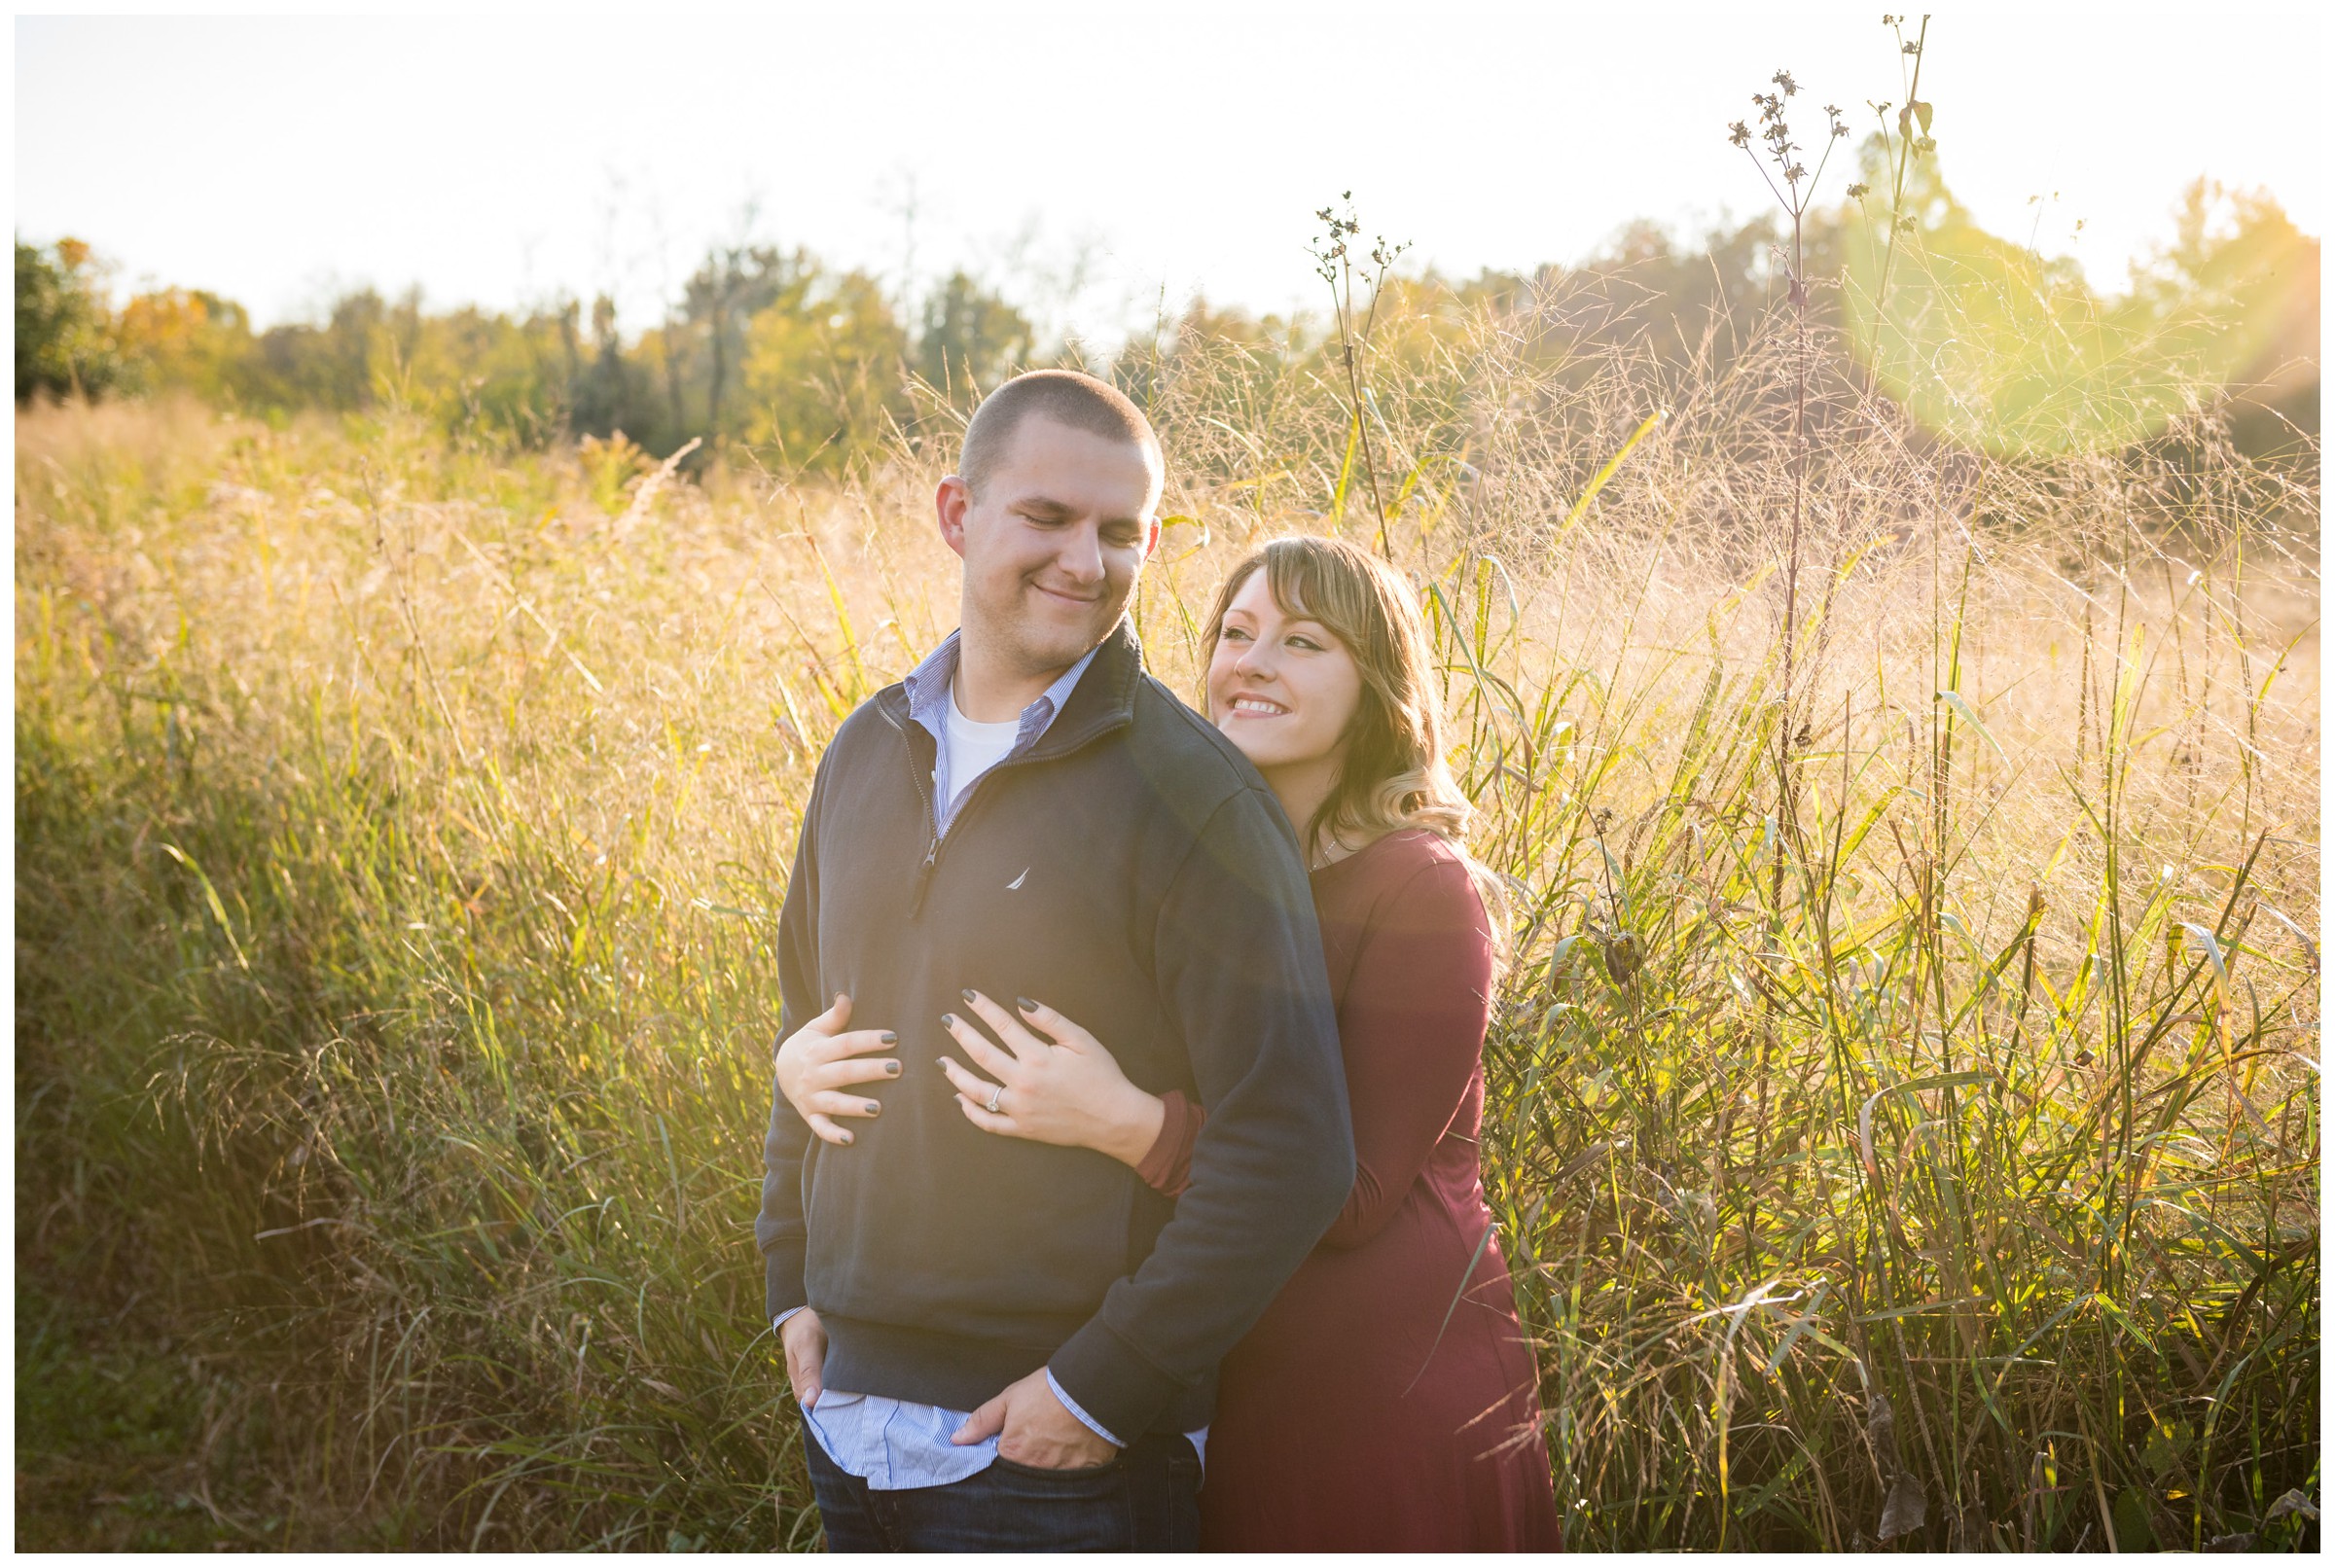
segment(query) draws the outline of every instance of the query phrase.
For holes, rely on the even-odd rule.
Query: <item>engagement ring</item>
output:
[[[999,1113],[1002,1090],[1002,1085],[994,1088],[986,1108],[991,1115]]]

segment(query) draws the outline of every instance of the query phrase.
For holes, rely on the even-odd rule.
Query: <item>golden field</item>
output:
[[[1245,547],[1288,530],[1337,531],[1383,547],[1426,592],[1478,852],[1511,886],[1515,945],[1488,1051],[1485,1180],[1542,1365],[1547,1451],[1576,1549],[2169,1548],[2290,1540],[2318,1477],[2317,463],[2242,457],[2206,401],[2157,433],[2096,452],[1991,454],[1920,430],[1826,339],[1796,423],[1788,329],[1726,367],[1535,356],[1507,304],[1427,339],[1385,323],[1364,455],[1337,383],[1228,340],[1155,368],[1147,396],[1169,455],[1168,530],[1134,611],[1154,669],[1189,694],[1199,614]],[[950,412],[842,476],[764,472],[737,446],[679,471],[618,440],[530,447],[401,412],[260,422],[163,400],[20,412],[16,483],[18,1544],[802,1549],[818,1538],[751,1238],[777,1001],[769,944],[815,757],[837,722],[954,624],[954,565],[929,524]]]

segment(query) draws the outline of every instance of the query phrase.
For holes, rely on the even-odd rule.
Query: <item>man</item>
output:
[[[1035,372],[1004,384],[975,412],[958,468],[935,495],[942,537],[964,561],[959,632],[848,718],[820,762],[780,922],[781,1039],[809,1023],[829,1033],[846,1016],[895,1035],[900,1077],[876,1086],[881,1110],[846,1147],[816,1141],[783,1094],[774,1094],[757,1238],[766,1257],[767,1298],[806,1416],[808,1462],[831,1547],[841,1550],[1190,1550],[1197,1546],[1198,1447],[1213,1400],[1214,1369],[1335,1217],[1354,1179],[1350,1127],[1318,932],[1295,837],[1275,800],[1240,753],[1144,671],[1125,610],[1159,534],[1161,449],[1141,411],[1107,384],[1071,372]],[[986,1136],[965,1120],[936,1060],[950,1045],[941,1021],[972,992],[1047,1002],[1091,1027],[1143,1087],[1179,1088],[1210,1109],[1184,1196],[1172,1205],[1102,1155]]]

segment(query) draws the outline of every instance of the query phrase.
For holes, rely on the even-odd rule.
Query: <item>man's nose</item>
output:
[[[1084,526],[1071,531],[1058,555],[1058,566],[1069,579],[1084,584],[1100,582],[1104,572],[1097,529],[1093,526]]]

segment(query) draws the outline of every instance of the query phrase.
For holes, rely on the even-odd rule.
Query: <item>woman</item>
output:
[[[1534,1372],[1480,1184],[1476,1142],[1484,1092],[1480,1058],[1498,948],[1478,870],[1459,845],[1469,809],[1443,763],[1439,705],[1421,615],[1406,583],[1373,555],[1338,541],[1291,537],[1265,547],[1234,568],[1207,623],[1207,711],[1273,787],[1307,849],[1347,1070],[1357,1158],[1356,1183],[1341,1216],[1223,1366],[1201,1499],[1203,1544],[1212,1550],[1553,1550],[1562,1539],[1540,1430]],[[968,1005],[1004,1049],[964,1016],[945,1020],[972,1066],[942,1058],[965,1116],[988,1133],[1096,1149],[1128,1164],[1169,1196],[1182,1191],[1205,1109],[1130,1084],[1101,1041],[1040,1003],[1018,999],[1018,1014],[973,992]],[[837,1090],[895,1072],[806,1028],[780,1050],[779,1085],[822,1139],[849,1141],[834,1118],[868,1115],[873,1102]]]

